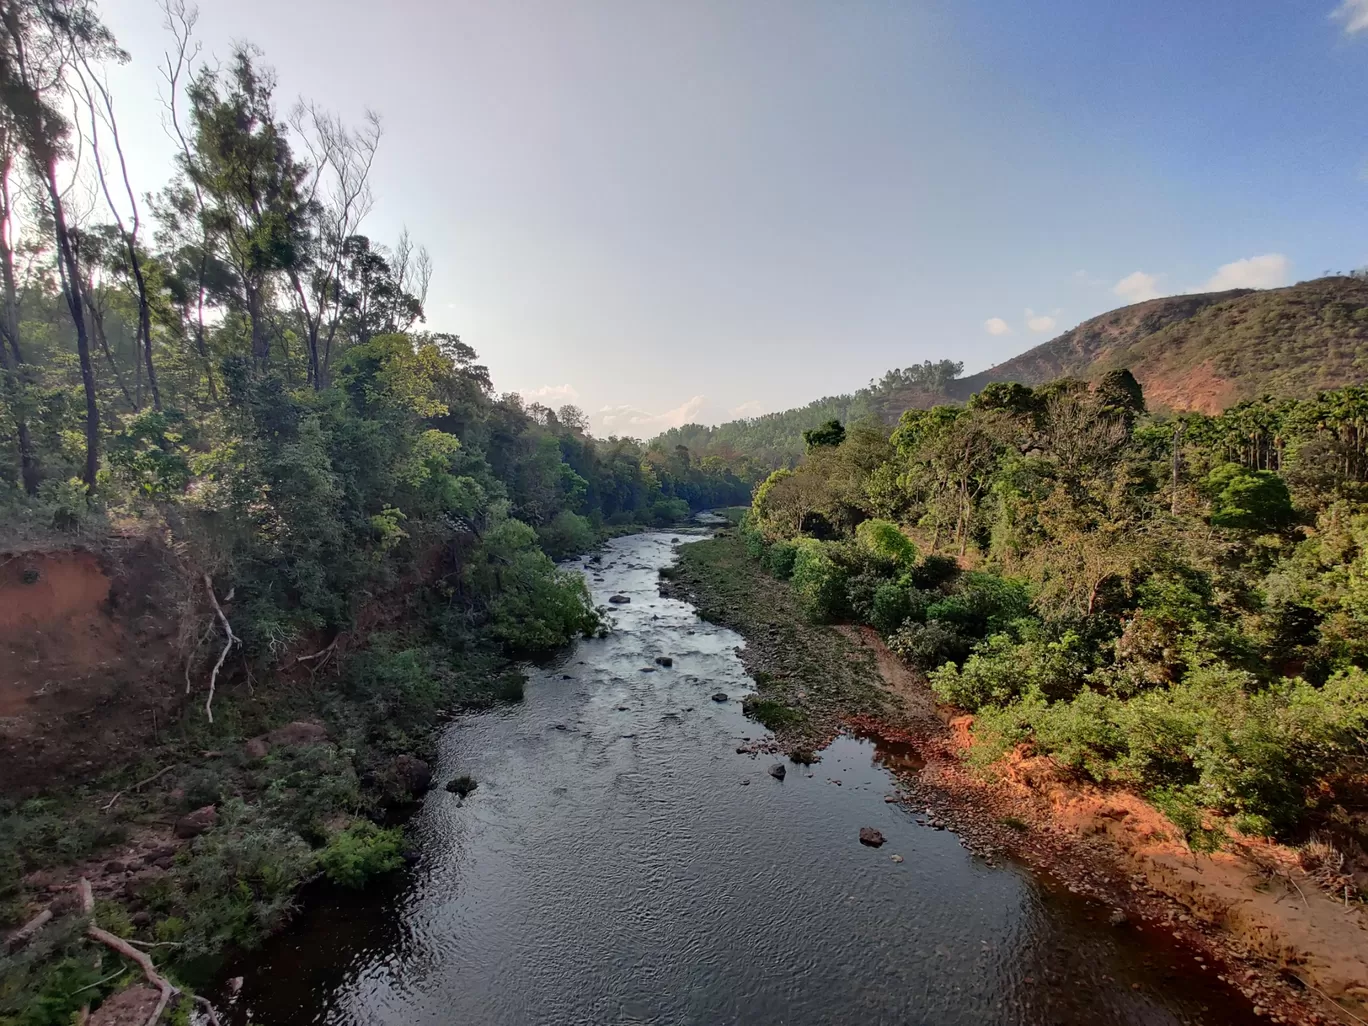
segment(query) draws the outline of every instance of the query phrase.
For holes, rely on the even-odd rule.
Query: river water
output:
[[[1143,1024],[1256,1022],[1247,1003],[1159,936],[1107,925],[1108,909],[1049,885],[1016,865],[990,867],[967,852],[953,833],[919,825],[913,812],[882,800],[894,785],[874,742],[839,738],[810,770],[791,764],[782,782],[767,774],[774,757],[751,758],[734,750],[764,730],[743,716],[739,702],[752,687],[734,651],[741,637],[697,619],[692,606],[657,595],[657,572],[690,536],[654,532],[612,541],[597,564],[580,561],[599,604],[620,593],[632,601],[612,609],[618,626],[608,638],[582,641],[553,665],[533,669],[522,704],[453,721],[444,736],[438,782],[469,772],[480,785],[464,802],[438,786],[413,823],[423,851],[419,864],[385,887],[317,902],[238,971],[247,976],[233,1021],[275,1024],[561,1026],[707,1024]],[[857,843],[861,826],[876,826],[889,841],[879,850]]]

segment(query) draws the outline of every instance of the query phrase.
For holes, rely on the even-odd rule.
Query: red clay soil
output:
[[[177,662],[177,600],[182,584],[166,554],[150,540],[113,540],[101,554],[81,549],[0,553],[0,793],[19,796],[68,779],[86,778],[133,752],[153,734],[157,715],[164,724],[177,696],[169,671]]]
[[[909,718],[899,727],[858,717],[847,726],[865,736],[913,747],[922,758],[899,769],[906,803],[925,810],[957,832],[964,846],[990,860],[1007,855],[1025,861],[1075,892],[1090,895],[1123,912],[1137,928],[1167,932],[1211,964],[1219,978],[1236,986],[1275,1022],[1368,1024],[1368,921],[1362,902],[1345,902],[1325,893],[1301,867],[1295,852],[1284,846],[1246,839],[1212,855],[1194,854],[1181,840],[1182,834],[1157,810],[1135,794],[1080,782],[1049,759],[1018,750],[983,775],[964,763],[972,718],[942,707],[934,719],[924,713],[934,699],[926,685],[890,654],[874,631],[847,628],[849,636],[873,650],[892,692],[912,699]]]

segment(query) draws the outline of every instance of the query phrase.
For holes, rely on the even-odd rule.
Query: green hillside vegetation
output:
[[[1196,845],[1216,845],[1239,832],[1299,839],[1316,829],[1352,854],[1368,843],[1368,388],[1348,388],[1311,398],[1246,403],[1219,414],[1152,419],[1134,377],[1117,370],[1092,385],[1068,378],[1035,388],[992,383],[962,405],[907,411],[892,432],[856,425],[836,444],[814,447],[801,467],[776,471],[757,490],[744,528],[753,553],[771,573],[789,580],[811,617],[873,625],[901,657],[927,674],[942,700],[975,712],[974,757],[985,765],[1019,743],[1051,755],[1081,776],[1138,789],[1163,807]]]
[[[1241,290],[1161,298],[1124,307],[1090,319],[1051,340],[984,372],[960,377],[962,366],[946,360],[892,371],[854,393],[822,399],[803,407],[711,427],[686,425],[660,436],[661,446],[681,444],[750,475],[797,464],[805,450],[801,433],[833,418],[849,424],[867,420],[893,426],[904,411],[964,401],[993,382],[1014,382],[1035,387],[1066,376],[1095,381],[1111,370],[1129,369],[1142,385],[1152,408],[1213,413],[1264,395],[1310,399],[1319,391],[1368,382],[1368,279],[1357,273],[1332,276],[1273,290]]]

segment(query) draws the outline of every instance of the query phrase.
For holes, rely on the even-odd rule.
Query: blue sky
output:
[[[303,94],[356,121],[368,106],[385,118],[369,235],[391,241],[405,224],[436,260],[428,325],[460,333],[490,365],[498,388],[586,409],[597,431],[649,436],[665,426],[776,410],[856,387],[890,367],[949,356],[975,371],[1013,355],[1092,315],[1136,299],[1209,287],[1274,286],[1368,263],[1368,130],[1360,101],[1368,84],[1368,0],[1152,0],[1144,5],[1078,0],[487,0],[361,2],[357,0],[213,0],[201,6],[205,55],[226,56],[234,39],[254,41],[279,73],[282,107]],[[134,59],[115,84],[141,187],[159,186],[172,148],[159,125],[157,65],[166,42],[154,0],[105,0],[106,18]]]

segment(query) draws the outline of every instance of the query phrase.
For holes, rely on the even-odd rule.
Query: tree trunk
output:
[[[72,242],[66,224],[64,208],[56,178],[56,162],[53,158],[46,165],[46,184],[54,220],[54,229],[69,311],[75,327],[79,362],[86,403],[86,462],[83,479],[88,488],[94,489],[99,465],[99,412],[97,402],[96,385],[85,318],[83,290]]]

